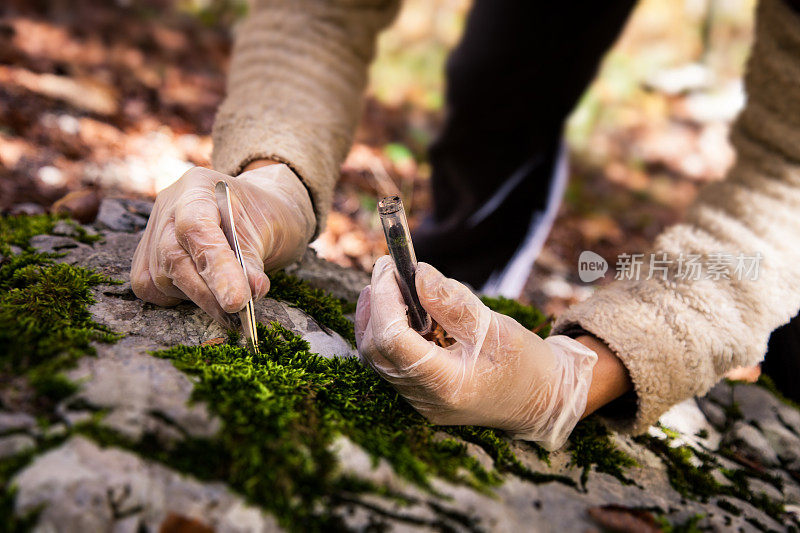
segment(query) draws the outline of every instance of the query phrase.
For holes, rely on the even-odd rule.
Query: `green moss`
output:
[[[351,306],[346,311],[343,302],[321,290],[311,287],[308,283],[282,271],[270,274],[270,282],[269,297],[280,300],[301,309],[317,321],[320,325],[336,332],[355,346],[355,337],[352,324],[344,315]]]
[[[357,307],[357,303],[348,301],[344,298],[340,298],[339,301],[341,305],[341,310],[343,314],[351,314],[356,312]]]
[[[705,514],[698,513],[691,516],[684,521],[683,522],[675,523],[670,522],[666,516],[660,515],[655,518],[663,533],[699,533],[705,529],[699,527],[699,522],[705,518]]]
[[[0,261],[0,375],[28,374],[31,383],[42,393],[53,397],[56,391],[69,392],[62,379],[53,376],[73,364],[79,357],[94,352],[89,344],[93,341],[110,342],[117,338],[109,329],[93,320],[88,308],[94,301],[91,291],[92,286],[115,281],[81,267],[53,263],[50,257],[30,252],[4,258]]]
[[[681,437],[680,433],[673,429],[663,425],[659,425],[659,429],[670,439],[677,439]]]
[[[571,456],[570,465],[582,468],[581,483],[585,488],[589,473],[593,467],[597,471],[612,475],[625,484],[632,484],[632,480],[625,476],[625,469],[638,465],[634,459],[614,445],[608,430],[596,417],[590,417],[578,423],[571,435],[567,450]]]
[[[741,458],[741,453],[735,450],[732,445],[736,443],[725,441],[716,452],[717,455],[728,459],[742,466],[744,469],[736,472],[746,472],[747,476],[753,478],[761,480],[775,487],[778,491],[783,492],[784,488],[784,480],[778,475],[771,474],[767,469],[756,469],[750,464],[743,464]]]
[[[782,502],[773,499],[763,493],[753,493],[749,486],[749,476],[746,471],[721,468],[720,464],[712,455],[684,445],[673,446],[669,437],[664,440],[649,436],[642,436],[635,439],[639,443],[646,446],[664,461],[671,486],[684,497],[705,502],[714,496],[729,496],[749,503],[780,522],[784,511],[784,506]],[[713,470],[718,470],[732,483],[723,485],[716,480],[712,474]],[[699,467],[694,463],[699,461]]]
[[[762,492],[754,493],[749,486],[749,477],[745,471],[740,469],[735,470],[721,469],[723,475],[731,481],[731,486],[725,488],[725,494],[738,498],[749,503],[780,522],[785,511],[783,502],[771,498]]]
[[[73,364],[76,359],[93,351],[90,345],[91,341],[110,342],[117,338],[111,331],[93,320],[88,308],[94,302],[91,287],[100,284],[118,282],[84,268],[54,262],[55,254],[38,253],[31,248],[29,241],[35,235],[54,231],[58,222],[63,221],[72,226],[77,239],[88,243],[97,239],[75,223],[53,215],[0,217],[0,338],[0,376],[26,375],[29,383],[43,397],[55,400],[70,393],[75,389],[58,373]],[[22,250],[15,254],[13,247]]]
[[[0,382],[22,375],[37,394],[36,405],[27,405],[29,409],[40,411],[74,391],[75,386],[59,373],[72,365],[77,358],[91,352],[90,341],[110,341],[115,338],[108,329],[92,320],[88,307],[94,302],[90,286],[113,281],[88,270],[53,262],[58,254],[37,253],[28,242],[33,236],[54,231],[62,217],[47,215],[0,217]],[[5,517],[0,526],[7,531],[23,531],[31,528],[36,518],[36,512],[20,518],[13,515],[14,489],[7,485],[13,474],[28,463],[36,452],[32,450],[0,461],[0,516]],[[77,240],[88,243],[98,239],[73,222],[65,221],[73,228],[70,232]],[[39,451],[53,444],[40,443]]]
[[[531,306],[524,305],[514,300],[503,297],[492,297],[482,296],[481,299],[486,306],[495,311],[509,316],[513,318],[528,329],[536,332],[542,337],[549,335],[551,327],[547,316],[539,310]]]
[[[0,382],[8,383],[22,376],[26,387],[32,388],[36,399],[25,406],[46,420],[54,403],[75,391],[75,386],[61,372],[73,365],[78,358],[93,352],[90,343],[94,341],[110,342],[118,338],[105,327],[95,322],[87,309],[94,301],[90,287],[100,284],[116,282],[86,269],[53,262],[60,254],[37,253],[28,242],[35,235],[54,232],[58,222],[63,221],[71,227],[70,235],[77,240],[88,243],[100,238],[90,235],[76,223],[51,215],[0,217]],[[7,531],[28,531],[36,521],[36,512],[17,518],[12,512],[15,492],[8,484],[14,473],[26,465],[35,455],[61,441],[44,439],[39,442],[36,449],[0,461],[0,529]]]
[[[523,466],[496,431],[484,428],[436,427],[425,420],[386,383],[355,359],[326,359],[308,352],[308,343],[275,322],[268,327],[259,325],[261,356],[231,344],[202,347],[180,346],[154,354],[172,360],[176,367],[197,378],[193,399],[205,402],[224,424],[217,440],[205,449],[214,458],[201,474],[225,480],[251,500],[272,510],[285,526],[299,529],[323,527],[332,519],[323,512],[354,484],[352,478],[340,474],[332,446],[339,434],[349,438],[376,460],[385,459],[399,475],[430,491],[431,475],[484,491],[501,482],[501,473],[510,472],[539,482],[568,479],[535,473]],[[481,446],[494,460],[494,469],[485,469],[456,436]],[[196,462],[180,466],[197,475]],[[160,459],[175,466],[175,454]]]
[[[727,431],[735,422],[743,419],[744,417],[740,407],[736,401],[727,404],[722,406],[725,416],[726,416],[725,427],[722,431]]]
[[[505,472],[536,483],[557,482],[574,485],[568,477],[536,472],[525,466],[512,451],[507,440],[496,430],[469,426],[435,427],[418,414],[389,385],[355,359],[325,359],[309,353],[307,343],[275,322],[267,328],[260,325],[262,355],[255,356],[231,342],[222,346],[194,347],[181,346],[155,354],[172,360],[175,366],[197,378],[194,399],[205,402],[224,424],[218,441],[197,446],[212,456],[199,471],[194,462],[182,462],[180,458],[193,455],[185,450],[173,455],[153,447],[154,457],[173,466],[205,477],[223,479],[252,500],[272,510],[286,527],[301,528],[330,526],[331,518],[322,512],[354,486],[354,478],[340,475],[331,445],[340,434],[349,438],[375,459],[387,461],[399,475],[430,491],[433,476],[484,491],[500,483]],[[584,484],[592,467],[628,482],[623,470],[637,463],[615,447],[607,430],[597,420],[584,421],[574,433],[569,450],[573,465],[583,469]],[[352,341],[352,324],[343,317],[341,302],[282,272],[272,275],[271,296],[291,303]],[[547,334],[547,317],[533,308],[502,298],[485,300],[490,307],[513,317],[530,329]],[[493,459],[493,468],[487,469],[469,454],[462,441],[441,435],[448,434],[481,447]],[[542,461],[549,462],[549,453],[536,444],[526,443]]]
[[[29,241],[32,237],[42,234],[52,234],[58,222],[63,221],[72,227],[74,238],[80,242],[91,243],[101,239],[96,235],[90,235],[83,227],[61,215],[44,214],[29,216],[6,216],[0,217],[0,254],[9,255],[12,245],[28,251],[32,251]]]
[[[524,466],[517,456],[511,449],[507,439],[501,438],[496,430],[473,426],[452,426],[440,428],[468,442],[476,444],[488,452],[494,461],[495,467],[501,471],[509,472],[521,478],[537,484],[555,481],[574,486],[575,484],[569,477],[535,472]],[[534,451],[538,458],[549,465],[550,463],[549,452],[537,444],[528,442],[521,444]]]
[[[710,497],[721,493],[721,486],[710,473],[714,466],[703,463],[699,468],[692,463],[692,459],[695,455],[689,446],[670,446],[669,439],[663,440],[650,436],[641,436],[636,438],[637,442],[646,446],[662,458],[666,467],[671,486],[680,494],[685,497],[705,501]]]
[[[97,328],[88,313],[87,307],[92,302],[88,287],[105,279],[86,270],[63,265],[57,265],[52,261],[58,255],[37,253],[29,243],[31,237],[44,233],[52,233],[61,217],[49,215],[0,217],[0,382],[9,383],[19,375],[25,375],[34,389],[47,399],[63,395],[68,387],[64,378],[57,374],[79,355],[87,351],[89,341],[106,337],[109,332]],[[0,460],[0,527],[4,531],[29,531],[37,519],[35,512],[23,517],[16,517],[13,512],[15,489],[8,484],[14,474],[31,460],[36,452],[32,450]],[[73,222],[67,222],[75,229],[72,233],[85,243],[97,239]]]

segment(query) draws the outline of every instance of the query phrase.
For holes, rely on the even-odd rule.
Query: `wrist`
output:
[[[291,196],[298,202],[298,208],[302,210],[314,228],[316,227],[316,214],[314,210],[313,203],[309,189],[302,180],[287,164],[280,161],[268,159],[258,159],[247,164],[239,175],[249,181],[251,177],[265,178],[269,181],[278,179],[283,187],[288,187],[291,191]],[[285,168],[285,172],[272,171],[272,168],[262,172],[254,173],[249,176],[244,175],[250,172],[265,167],[275,167]],[[309,238],[313,235],[313,229]]]
[[[283,191],[282,196],[293,204],[293,207],[301,212],[306,220],[314,227],[316,226],[316,217],[310,192],[299,176],[285,163],[278,161],[266,159],[258,159],[248,164],[237,177],[273,193],[277,191]],[[313,227],[310,233],[313,234]]]
[[[252,191],[254,200],[252,207],[255,211],[261,211],[262,222],[259,226],[263,232],[262,239],[263,245],[260,254],[267,272],[281,268],[301,258],[314,232],[317,222],[308,190],[298,176],[285,163],[263,160],[259,160],[247,165],[246,170],[236,177]]]
[[[581,335],[574,339],[592,350],[598,355],[598,360],[594,367],[585,410],[582,417],[584,418],[601,407],[618,398],[633,388],[628,370],[616,354],[602,341],[592,335]]]
[[[593,370],[598,358],[594,350],[572,338],[562,335],[552,335],[542,342],[548,349],[537,357],[537,366],[549,368],[541,377],[543,381],[529,388],[529,403],[524,412],[522,423],[510,433],[511,437],[535,441],[550,451],[561,448],[584,413]],[[553,363],[545,363],[547,351]],[[548,389],[549,393],[542,397],[542,392]]]
[[[283,164],[279,161],[268,159],[258,159],[253,161],[248,164],[243,168],[242,173],[259,168],[266,166],[278,164]]]

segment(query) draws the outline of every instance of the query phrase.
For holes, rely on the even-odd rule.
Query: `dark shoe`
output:
[[[567,176],[564,150],[558,150],[548,157],[538,156],[529,160],[497,187],[492,194],[474,205],[460,205],[445,219],[438,221],[431,215],[412,234],[418,260],[435,265],[446,275],[468,284],[488,294],[499,294],[513,298],[519,295],[553,223],[563,194]],[[459,202],[454,191],[452,202]]]

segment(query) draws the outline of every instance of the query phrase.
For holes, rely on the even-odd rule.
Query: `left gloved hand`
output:
[[[228,314],[240,311],[249,299],[263,297],[270,287],[266,272],[281,268],[300,258],[314,230],[315,216],[307,190],[299,179],[286,165],[276,164],[247,171],[234,178],[209,169],[197,167],[188,171],[177,181],[158,195],[146,228],[133,256],[131,271],[131,286],[134,293],[143,300],[163,306],[174,305],[183,300],[191,300],[222,324],[229,325]],[[227,181],[231,192],[231,202],[238,238],[247,272],[246,277],[220,226],[220,215],[215,193],[215,184],[221,180]]]
[[[434,423],[446,425],[471,424],[504,429],[515,437],[539,442],[549,450],[561,447],[583,414],[597,354],[582,344],[565,336],[553,336],[543,340],[510,317],[491,311],[463,284],[445,277],[430,265],[420,262],[416,276],[417,292],[424,308],[458,342],[445,349],[425,339],[409,326],[404,302],[394,276],[394,267],[389,256],[383,256],[375,265],[371,284],[362,291],[358,303],[355,328],[359,353],[376,372],[389,382],[422,414]]]

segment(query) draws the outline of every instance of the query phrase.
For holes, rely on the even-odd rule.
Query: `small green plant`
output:
[[[7,261],[3,260],[0,267],[0,357],[3,372],[14,371],[18,373],[38,368],[45,364],[63,366],[63,362],[74,359],[92,350],[88,344],[92,341],[110,342],[116,338],[108,329],[93,320],[87,306],[95,302],[90,290],[93,285],[114,282],[101,275],[80,267],[55,263],[39,254],[25,253]]]

